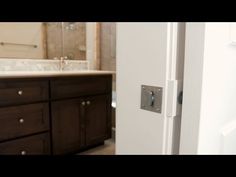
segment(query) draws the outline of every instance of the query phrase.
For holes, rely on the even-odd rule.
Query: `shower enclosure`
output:
[[[46,36],[45,40],[46,48],[47,53],[46,51],[47,58],[52,59],[57,59],[61,57],[64,57],[65,59],[78,60],[86,60],[86,23],[80,22],[46,22],[48,23],[44,23],[45,27],[45,32]]]

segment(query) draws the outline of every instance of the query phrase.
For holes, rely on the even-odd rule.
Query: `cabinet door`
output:
[[[106,138],[107,139],[111,137],[111,96],[109,95],[101,95],[97,96],[89,97],[86,100],[86,109],[85,113],[86,129],[85,135],[86,137],[86,145],[88,146],[93,145],[97,143],[103,142]]]
[[[72,100],[67,100],[52,102],[52,128],[53,150],[53,154],[65,154],[74,153],[80,149],[82,142],[81,125],[81,121],[80,119],[82,115],[81,108],[81,100],[79,99],[70,99]]]

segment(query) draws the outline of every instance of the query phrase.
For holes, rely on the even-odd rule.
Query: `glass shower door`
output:
[[[66,58],[64,59],[79,60],[86,60],[86,23],[76,22],[48,22],[50,23],[46,23],[47,45],[47,58],[52,59],[59,59],[62,57]]]
[[[75,60],[86,60],[86,23],[76,22],[62,22],[62,52],[64,57],[68,59]]]
[[[47,22],[49,23],[45,23],[46,40],[47,58],[50,59],[61,59],[59,58],[63,56],[63,51],[62,34],[62,23],[58,22]]]

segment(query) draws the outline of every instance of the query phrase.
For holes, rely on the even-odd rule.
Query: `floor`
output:
[[[104,145],[96,147],[92,149],[90,149],[86,151],[79,153],[79,155],[115,155],[115,143],[114,139],[110,139],[110,140],[105,141]]]

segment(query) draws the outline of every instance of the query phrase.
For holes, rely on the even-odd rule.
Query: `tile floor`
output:
[[[77,155],[115,155],[115,143],[114,139],[110,139],[110,140],[105,141],[104,145],[99,146],[92,149],[90,149],[86,151],[80,153]]]

